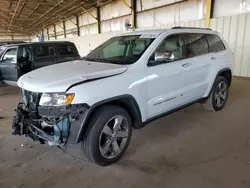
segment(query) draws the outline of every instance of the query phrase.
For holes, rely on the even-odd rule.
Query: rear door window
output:
[[[57,50],[59,55],[62,56],[67,56],[74,55],[74,53],[75,55],[74,50],[71,45],[59,45],[58,47],[57,45]]]
[[[47,46],[35,46],[34,48],[35,52],[35,56],[38,57],[44,57],[49,56],[49,47]]]
[[[206,39],[204,34],[195,34],[191,33],[193,34],[184,34],[183,33],[182,38],[184,42],[185,50],[185,54],[186,58],[189,58],[206,54],[210,53],[209,52],[209,47]]]
[[[9,48],[11,49],[7,49],[7,50],[4,54],[2,60],[5,61],[10,61],[12,63],[16,63],[17,55],[17,48]]]
[[[210,51],[211,52],[219,52],[225,50],[225,47],[221,39],[216,35],[211,34],[207,34],[206,37],[207,40],[209,45]]]
[[[31,50],[30,46],[25,46],[27,45],[23,46],[21,46],[23,45],[19,46],[18,51],[18,55],[17,53],[18,59],[21,59],[27,61],[31,61],[32,56],[31,55]]]

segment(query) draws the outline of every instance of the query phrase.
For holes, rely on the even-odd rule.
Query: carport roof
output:
[[[92,8],[97,7],[113,0],[0,0],[0,33],[5,34],[17,33],[30,34],[35,32],[39,30],[44,27],[47,27],[60,21],[66,20],[71,17],[82,13]]]

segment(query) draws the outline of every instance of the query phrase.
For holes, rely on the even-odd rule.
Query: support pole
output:
[[[97,19],[98,30],[98,34],[102,33],[101,32],[101,21],[100,16],[101,18],[100,11],[100,7],[97,7],[97,17],[96,21]]]
[[[64,34],[64,38],[66,38],[66,28],[65,21],[63,21],[63,28]]]
[[[82,6],[80,5],[81,10],[82,9],[89,15],[96,20],[98,19],[86,9]]]
[[[72,21],[72,20],[65,16],[64,17],[65,19],[69,21],[75,25],[76,25],[78,24]]]
[[[97,21],[98,27],[98,34],[102,33],[101,32],[100,21],[100,7],[97,7],[97,17],[96,17],[92,14],[86,9],[82,6],[80,4],[80,8],[82,9],[89,15]]]
[[[214,16],[214,10],[215,0],[211,0],[211,11],[210,18],[213,18]]]
[[[135,30],[135,12],[132,7],[129,6],[125,0],[122,0],[122,1],[126,7],[127,6],[131,11],[132,19],[132,28],[134,32]],[[133,0],[131,2],[132,3]],[[134,0],[135,1],[137,0]]]
[[[60,28],[63,29],[63,27],[56,23],[54,24],[56,25]]]
[[[210,28],[210,24],[211,14],[211,6],[212,0],[206,0],[206,28]]]
[[[57,39],[56,30],[56,25],[55,24],[53,25],[54,29],[54,33],[55,39]]]
[[[49,32],[49,28],[47,28],[47,30],[48,42],[50,39]]]
[[[80,36],[80,32],[79,21],[79,16],[76,16],[76,21],[77,31],[77,35]]]
[[[131,7],[132,5],[131,9],[132,8],[131,12],[132,16],[132,25],[134,29],[137,27],[137,15],[136,11],[137,7],[137,0],[131,0]]]

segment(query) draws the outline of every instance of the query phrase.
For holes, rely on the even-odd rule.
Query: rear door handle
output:
[[[211,57],[211,60],[216,60],[216,57]]]
[[[183,67],[187,67],[191,66],[191,63],[186,63],[181,66]]]

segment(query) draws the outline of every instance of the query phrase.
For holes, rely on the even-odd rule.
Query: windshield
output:
[[[136,62],[142,55],[151,43],[153,42],[154,38],[144,38],[140,35],[131,35],[129,36],[125,36],[115,37],[110,39],[98,47],[85,57],[81,59],[92,61],[103,62],[118,64],[132,64]]]

